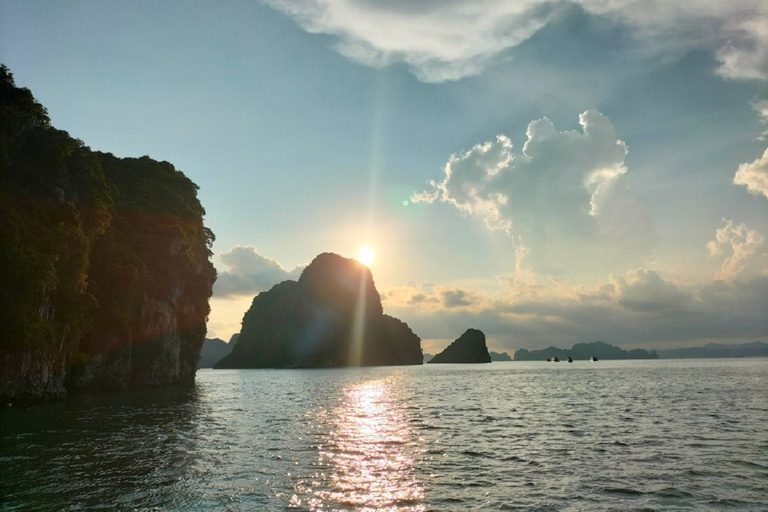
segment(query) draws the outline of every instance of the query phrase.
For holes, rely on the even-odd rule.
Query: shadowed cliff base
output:
[[[68,391],[136,388],[193,383],[204,334],[215,270],[209,260],[213,233],[203,225],[204,210],[197,197],[198,187],[170,163],[143,158],[119,158],[107,153],[95,152],[65,132],[52,127],[45,108],[36,101],[28,89],[16,87],[8,67],[0,66],[0,275],[0,404],[62,399]]]
[[[483,332],[479,330],[470,328],[463,334],[440,353],[430,360],[428,364],[439,363],[491,363],[491,358],[487,348],[485,336]]]
[[[285,281],[256,296],[243,320],[241,333],[231,353],[214,366],[214,368],[292,368],[422,364],[421,340],[404,322],[383,313],[380,297],[375,287],[370,269],[359,262],[331,253],[323,253],[316,257],[302,273],[298,281]]]

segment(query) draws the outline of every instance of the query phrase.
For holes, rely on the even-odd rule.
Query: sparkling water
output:
[[[401,510],[768,510],[768,359],[731,359],[727,360],[580,361],[572,363],[509,362],[480,365],[436,365],[350,369],[280,370],[200,370],[195,389],[172,388],[138,392],[77,395],[62,403],[0,410],[0,510]]]

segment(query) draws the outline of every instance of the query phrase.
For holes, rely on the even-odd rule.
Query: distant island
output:
[[[430,364],[447,363],[490,363],[491,359],[487,348],[485,335],[482,331],[470,328],[441,352],[433,357],[428,363]]]
[[[423,361],[420,338],[403,322],[383,313],[380,296],[375,287],[371,271],[362,263],[331,253],[323,253],[316,257],[303,271],[298,281],[285,281],[256,296],[243,319],[241,332],[230,354],[213,366],[218,369],[231,368],[295,368],[394,365],[421,365]]]
[[[218,338],[208,339],[210,338],[205,338],[198,362],[198,368],[211,368],[219,361],[229,354],[237,339],[238,334],[234,334],[231,338],[229,343]]]
[[[493,361],[512,361],[512,357],[506,352],[500,352],[502,353],[491,351],[489,353],[492,362]]]
[[[0,404],[62,399],[70,392],[82,390],[119,390],[194,382],[216,272],[210,261],[213,233],[203,225],[204,210],[197,196],[198,186],[170,163],[146,158],[123,158],[92,150],[82,142],[51,126],[47,112],[27,88],[17,88],[8,67],[0,65],[0,310]]]
[[[636,359],[658,359],[659,355],[655,350],[649,351],[638,349],[633,349],[628,351],[601,341],[588,343],[577,343],[570,349],[563,349],[552,346],[541,350],[534,350],[520,349],[515,352],[514,357],[514,361],[544,361],[551,357],[556,357],[564,361],[569,356],[575,360],[589,360],[592,355],[601,360]]]

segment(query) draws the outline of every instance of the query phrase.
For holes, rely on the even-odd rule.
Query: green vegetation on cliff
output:
[[[168,162],[157,162],[147,157],[122,159],[109,154],[95,152],[65,132],[52,127],[45,108],[36,101],[28,89],[16,87],[8,67],[0,66],[0,277],[0,398],[9,401],[63,397],[66,388],[116,388],[192,381],[204,333],[215,270],[209,260],[213,235],[202,223],[204,211],[197,197],[197,186]]]

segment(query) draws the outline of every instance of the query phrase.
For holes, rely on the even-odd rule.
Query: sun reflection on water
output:
[[[326,418],[330,428],[327,439],[319,449],[321,463],[327,464],[330,470],[324,486],[314,490],[308,504],[312,511],[334,509],[409,511],[425,511],[423,486],[414,475],[414,461],[412,456],[418,449],[418,444],[413,432],[408,425],[407,416],[393,397],[390,383],[383,381],[369,381],[346,389],[344,402]]]

